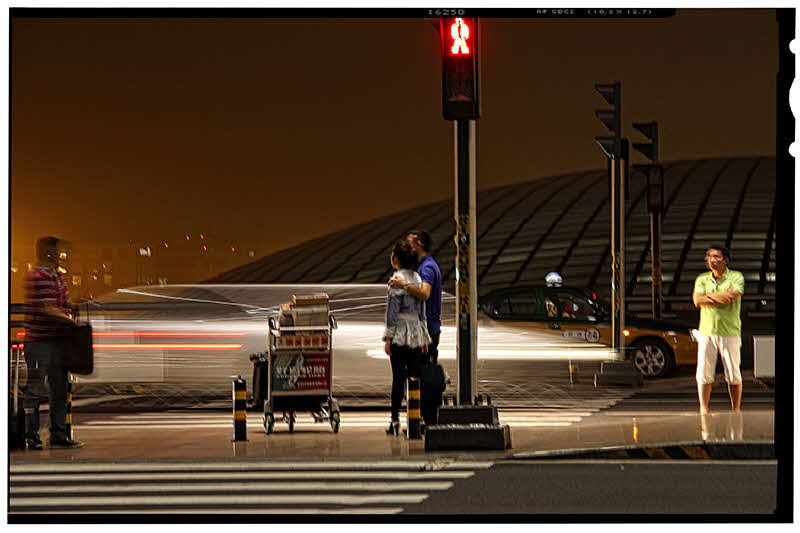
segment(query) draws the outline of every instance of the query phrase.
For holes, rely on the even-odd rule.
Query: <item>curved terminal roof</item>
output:
[[[514,285],[541,284],[549,271],[559,272],[566,285],[590,287],[602,295],[610,293],[609,211],[607,174],[603,169],[542,179],[481,191],[477,195],[478,294]],[[665,212],[662,225],[663,289],[666,303],[690,302],[694,278],[704,270],[704,251],[710,243],[728,247],[734,256],[730,267],[743,272],[746,280],[745,307],[750,310],[774,310],[775,262],[775,208],[776,162],[774,157],[708,159],[665,163]],[[301,244],[264,257],[213,278],[213,283],[380,283],[389,278],[388,252],[394,241],[407,229],[426,229],[433,238],[433,254],[442,270],[445,291],[454,291],[454,228],[452,199],[426,205],[366,222]],[[644,175],[633,170],[627,216],[626,273],[630,311],[648,311],[651,279],[649,226]]]

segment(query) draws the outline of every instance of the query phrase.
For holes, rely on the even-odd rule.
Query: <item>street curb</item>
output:
[[[519,453],[512,455],[514,459],[556,460],[561,459],[660,459],[677,460],[771,460],[775,459],[774,441],[707,442],[703,441],[689,441],[685,442],[660,443],[594,448],[555,450]]]

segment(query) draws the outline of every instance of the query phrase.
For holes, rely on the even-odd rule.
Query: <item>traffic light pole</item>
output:
[[[652,290],[652,310],[654,319],[662,319],[662,313],[662,234],[661,230],[663,209],[663,168],[659,165],[653,165],[648,170],[648,209],[650,213],[651,266]]]
[[[612,314],[612,348],[616,353],[617,359],[624,359],[624,338],[623,331],[625,327],[625,210],[626,173],[627,164],[624,159],[617,157],[609,159],[610,172],[611,229],[611,242]],[[626,155],[627,150],[623,147],[622,154]],[[624,139],[623,145],[628,142]]]
[[[458,405],[474,405],[477,392],[477,272],[475,235],[476,231],[476,147],[475,139],[476,124],[474,120],[459,119],[454,121],[455,153],[455,213],[456,231],[455,235],[456,261],[456,319],[458,330],[457,335]]]

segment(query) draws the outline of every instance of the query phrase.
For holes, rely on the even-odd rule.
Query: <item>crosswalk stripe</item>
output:
[[[11,483],[99,482],[110,481],[174,481],[178,480],[190,482],[215,480],[237,482],[273,480],[331,480],[354,479],[399,480],[414,480],[467,479],[475,474],[471,471],[437,471],[421,472],[399,471],[325,471],[313,472],[296,471],[292,472],[184,472],[93,474],[11,474],[10,479]]]
[[[28,497],[10,498],[10,506],[16,509],[23,509],[27,507],[58,507],[83,506],[101,507],[108,506],[149,506],[153,507],[176,506],[199,506],[213,504],[245,505],[304,504],[364,505],[379,504],[413,504],[420,503],[427,498],[429,494],[419,493],[406,493],[402,494],[385,494],[369,495],[347,494],[318,494],[290,495],[278,494],[256,495],[249,494],[237,495],[215,495],[211,496],[201,495],[173,496],[160,495],[154,496],[142,496],[126,495],[122,496],[62,497],[50,497],[46,498]]]
[[[76,463],[67,462],[10,464],[9,511],[13,514],[40,512],[61,513],[164,513],[168,512],[274,514],[395,514],[403,511],[404,505],[421,503],[434,492],[452,489],[456,481],[472,477],[477,471],[491,468],[493,462],[438,458],[429,460],[323,461],[260,461],[249,460],[217,461],[114,462]]]
[[[398,514],[403,511],[403,507],[368,507],[346,508],[311,508],[307,507],[267,508],[219,508],[205,507],[205,508],[191,508],[191,514],[230,514],[234,512],[238,514],[257,514],[304,515],[347,514]],[[135,514],[159,514],[181,512],[168,509],[136,509]],[[101,514],[130,514],[135,511],[128,509],[109,509],[103,508]],[[98,514],[98,509],[70,509],[70,514]],[[23,514],[42,513],[41,509],[33,511],[15,511],[16,513]]]
[[[163,494],[173,492],[184,492],[188,493],[222,491],[229,493],[246,491],[263,492],[281,491],[286,492],[321,491],[380,492],[425,491],[447,490],[453,486],[453,482],[371,482],[350,481],[346,482],[266,482],[238,482],[234,485],[230,483],[219,483],[137,484],[87,484],[62,486],[39,484],[31,486],[11,487],[10,492],[11,496],[24,494],[44,498],[59,494],[76,495],[91,493],[117,493],[125,491],[136,493],[150,492]]]
[[[106,463],[42,463],[12,464],[10,468],[11,474],[26,473],[49,472],[56,471],[61,473],[150,471],[195,473],[203,471],[238,472],[248,473],[268,471],[321,470],[371,471],[378,470],[421,471],[463,470],[486,469],[492,466],[493,462],[481,461],[448,461],[444,460],[418,461],[388,461],[378,460],[369,462],[343,461],[283,461],[263,462],[246,461],[224,462],[166,462],[160,463],[144,462]]]

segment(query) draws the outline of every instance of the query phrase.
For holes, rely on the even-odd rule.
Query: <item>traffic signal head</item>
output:
[[[612,107],[612,109],[604,109],[596,111],[596,116],[614,136],[596,137],[596,141],[608,157],[615,158],[621,155],[621,82],[615,82],[612,84],[596,84],[595,88]]]
[[[446,120],[478,119],[480,115],[479,94],[479,57],[478,36],[479,32],[478,19],[474,18],[441,18],[440,23],[440,31],[442,50],[443,115]]]
[[[647,123],[633,123],[633,127],[640,132],[652,142],[646,143],[634,143],[633,148],[641,153],[653,162],[657,162],[659,157],[658,134],[658,123],[655,121]]]

